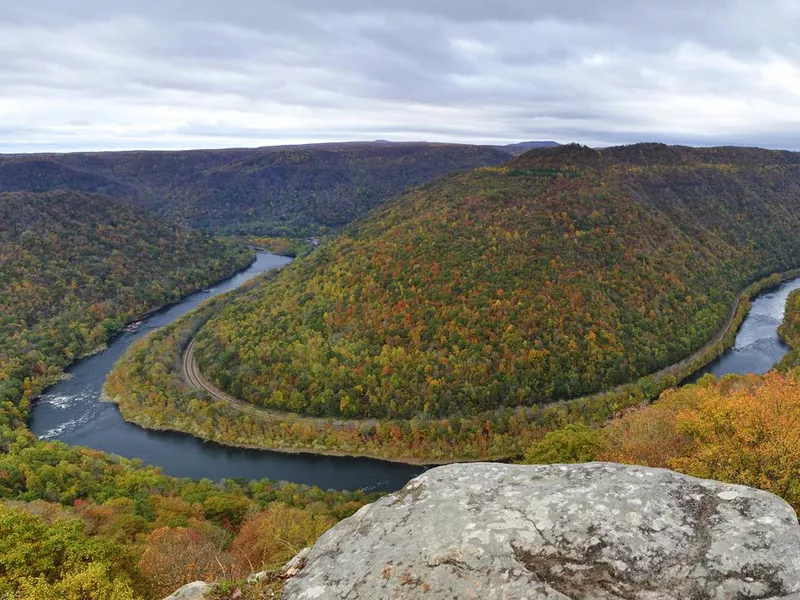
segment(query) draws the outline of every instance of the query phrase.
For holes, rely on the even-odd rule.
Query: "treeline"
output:
[[[302,257],[310,253],[314,248],[311,242],[311,238],[273,237],[255,236],[231,236],[231,239],[248,244],[275,254],[295,258]]]
[[[781,372],[790,372],[800,366],[800,290],[794,290],[788,297],[786,302],[784,319],[777,331],[779,338],[789,347],[789,351],[784,357],[781,362],[776,365],[776,369]]]
[[[262,407],[314,416],[391,419],[471,417],[506,407],[532,407],[600,392],[656,371],[696,351],[727,323],[738,291],[760,277],[797,266],[800,218],[793,208],[800,193],[800,167],[796,154],[734,149],[697,150],[653,145],[597,150],[573,146],[531,152],[502,168],[487,168],[446,177],[391,202],[347,229],[341,237],[286,269],[278,278],[228,304],[197,336],[197,357],[201,370],[226,392]],[[577,174],[569,177],[541,177],[548,170]]]
[[[148,599],[165,597],[187,582],[198,580],[237,580],[255,571],[278,567],[335,523],[377,497],[357,492],[333,492],[291,484],[277,484],[266,480],[250,482],[227,480],[220,483],[166,477],[153,468],[95,451],[67,447],[60,443],[19,444],[0,456],[0,538],[4,541],[0,558],[0,596],[28,600],[64,598],[77,600],[102,598],[112,600]]]
[[[0,448],[4,448],[23,429],[29,403],[45,386],[54,382],[67,364],[97,349],[129,321],[148,310],[176,300],[187,293],[233,273],[253,261],[253,250],[222,242],[201,233],[165,224],[106,198],[67,191],[58,191],[44,194],[14,193],[0,195]]]

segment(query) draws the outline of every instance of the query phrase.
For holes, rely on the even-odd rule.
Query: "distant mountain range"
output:
[[[184,224],[215,232],[270,235],[301,236],[314,235],[338,229],[399,193],[451,172],[502,164],[522,146],[505,147],[417,142],[403,143],[376,141],[218,150],[101,152],[89,153],[0,155],[0,191],[47,192],[58,188],[109,195]]]
[[[543,148],[551,148],[561,146],[558,142],[552,141],[526,141],[528,142],[523,142],[499,146],[494,146],[497,148],[515,156],[522,154],[532,149]]]

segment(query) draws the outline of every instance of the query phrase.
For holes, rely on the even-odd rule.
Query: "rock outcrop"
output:
[[[415,598],[434,599],[562,599],[569,598],[665,600],[669,599],[800,598],[800,527],[792,507],[772,494],[745,487],[689,477],[665,470],[601,463],[578,465],[526,466],[494,464],[451,465],[430,470],[409,483],[404,489],[365,507],[324,534],[311,551],[303,570],[286,584],[284,600]]]
[[[262,571],[252,574],[247,579],[247,584],[255,584],[261,581],[275,581],[288,579],[297,575],[304,566],[311,548],[304,548],[277,571],[272,570]],[[185,585],[163,600],[208,600],[214,596],[215,584],[201,581],[195,581]]]
[[[201,581],[196,581],[191,583],[184,585],[171,595],[163,600],[206,600],[214,588],[215,585]]]

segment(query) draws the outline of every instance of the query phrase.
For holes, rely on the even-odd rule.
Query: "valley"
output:
[[[321,2],[317,1],[127,2],[28,0],[7,5],[0,20],[0,593],[0,600],[508,600],[800,598],[800,63],[796,44],[800,1],[748,2]]]
[[[771,302],[771,312],[781,305],[769,290],[783,281],[779,299],[800,283],[797,272],[787,272],[782,278],[773,275],[743,290],[725,327],[697,353],[641,381],[577,399],[553,403],[542,410],[517,408],[490,412],[470,418],[428,420],[348,420],[303,416],[250,405],[221,391],[203,377],[201,381],[184,381],[186,350],[198,328],[220,309],[209,302],[190,320],[182,319],[141,342],[114,365],[106,381],[105,392],[118,404],[124,419],[150,429],[180,431],[224,445],[277,451],[372,457],[414,464],[435,464],[458,460],[512,460],[521,456],[546,433],[572,422],[600,426],[616,412],[657,397],[660,392],[687,378],[691,380],[704,372],[704,364],[721,373],[746,373],[769,369],[786,352],[775,334],[781,319],[771,315],[766,327],[755,327],[764,311],[761,290]],[[740,342],[739,326],[756,350],[726,349]],[[165,362],[174,365],[167,373],[156,368]],[[199,393],[208,385],[215,393],[209,397]],[[766,356],[757,351],[766,344],[770,351]],[[245,414],[247,426],[237,425]],[[756,298],[754,312],[750,312],[752,298]]]
[[[40,439],[61,441],[74,446],[84,446],[141,461],[148,465],[159,467],[167,475],[217,481],[227,478],[254,480],[265,478],[329,488],[378,491],[391,491],[400,487],[422,470],[417,467],[354,458],[313,456],[308,454],[268,453],[204,443],[196,438],[167,431],[179,428],[181,413],[169,414],[164,422],[146,420],[141,422],[147,429],[125,422],[116,406],[101,400],[102,388],[108,374],[129,348],[152,334],[158,335],[173,322],[193,315],[192,311],[213,302],[212,298],[232,291],[261,275],[288,263],[288,259],[259,252],[256,262],[246,270],[230,279],[213,284],[211,293],[196,293],[146,319],[138,331],[123,333],[102,353],[79,362],[68,370],[70,378],[51,387],[31,408],[30,428]],[[203,412],[199,407],[184,407],[180,410],[184,417],[197,416]]]
[[[503,161],[460,169],[388,199],[372,194],[375,208],[345,209],[340,222],[302,213],[289,226],[266,211],[217,210],[221,196],[195,204],[200,216],[176,218],[181,201],[160,194],[157,207],[123,184],[103,187],[112,197],[75,189],[94,179],[53,176],[53,189],[2,193],[2,292],[0,510],[4,535],[66,539],[69,549],[107,544],[89,559],[98,569],[92,590],[125,589],[122,598],[157,597],[190,578],[235,579],[250,573],[248,543],[278,564],[293,553],[246,537],[291,526],[283,534],[303,546],[380,493],[398,489],[428,466],[456,461],[573,462],[600,460],[644,464],[773,490],[797,507],[794,477],[781,468],[780,456],[792,456],[797,335],[800,159],[795,153],[733,148],[698,149],[641,144],[597,151],[575,145],[535,149]],[[248,163],[247,186],[275,167],[261,159]],[[224,238],[186,227],[189,222],[217,233],[233,222],[236,236]],[[153,166],[165,159],[142,153],[133,162]],[[750,444],[749,432],[763,425],[764,443]],[[76,575],[66,571],[53,585],[73,586]],[[156,169],[148,177],[164,186],[171,176]],[[168,547],[190,548],[184,565]],[[81,523],[76,531],[62,530],[58,519]],[[30,584],[17,572],[8,590]],[[287,195],[297,194],[296,179],[287,179]],[[296,259],[252,249],[270,247]],[[743,449],[734,468],[732,443]],[[61,166],[78,158],[54,158]],[[239,160],[238,151],[218,151]]]
[[[505,150],[487,146],[421,143],[340,143],[246,149],[11,155],[0,156],[0,191],[42,192],[63,189],[103,194],[163,216],[174,222],[217,233],[301,238],[333,232],[399,193],[450,172],[504,163],[516,149]]]
[[[218,313],[216,309],[194,326],[164,330],[170,341],[154,338],[118,364],[108,382],[109,394],[118,402],[125,418],[149,428],[185,431],[207,440],[250,448],[357,455],[417,463],[434,463],[450,460],[474,460],[507,459],[521,456],[529,446],[549,431],[568,423],[581,422],[598,425],[623,408],[657,397],[661,391],[692,375],[734,343],[736,330],[748,312],[749,300],[761,290],[781,281],[773,276],[749,287],[719,309],[727,315],[717,331],[690,355],[656,372],[644,372],[645,377],[573,399],[532,407],[510,406],[464,415],[464,404],[460,405],[460,416],[444,415],[434,418],[344,420],[344,415],[310,416],[279,412],[285,408],[253,403],[253,409],[242,411],[240,397],[220,391],[224,398],[210,400],[197,395],[197,386],[185,386],[178,368],[165,375],[152,369],[162,361],[179,364],[187,343],[195,347],[194,332]],[[678,167],[668,164],[661,167],[675,173],[700,170],[706,177],[725,168],[733,160],[791,162],[791,156],[752,150],[724,157],[725,149],[710,151],[676,150],[682,153],[697,153],[698,166]],[[653,161],[643,153],[660,153],[670,163],[676,163],[675,149],[650,145],[611,151],[616,153],[640,151],[636,161]],[[285,273],[246,292],[240,299],[264,299],[274,306],[274,290]],[[553,153],[538,154],[546,169],[553,170]],[[269,322],[250,307],[247,311],[263,325]],[[237,423],[246,413],[248,425],[240,427]],[[556,152],[571,153],[580,150],[567,147]],[[239,300],[228,302],[222,314]],[[754,368],[745,360],[743,371]],[[791,270],[783,279],[796,276]],[[342,238],[352,237],[348,230]]]

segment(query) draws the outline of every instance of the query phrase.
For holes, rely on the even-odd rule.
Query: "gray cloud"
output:
[[[800,149],[800,47],[795,36],[800,19],[800,0],[673,0],[668,3],[627,0],[460,0],[290,0],[140,0],[136,2],[113,0],[0,0],[0,151],[84,149],[213,147],[378,138],[498,143],[530,139],[553,139],[601,145],[648,140],[703,144],[731,143]]]

